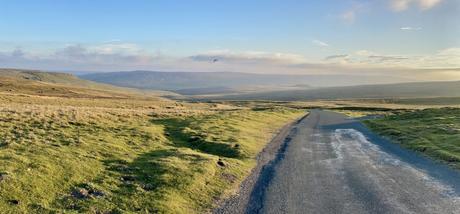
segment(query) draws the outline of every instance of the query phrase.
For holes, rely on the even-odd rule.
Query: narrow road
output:
[[[372,133],[359,122],[348,118],[341,114],[325,111],[313,110],[309,116],[298,123],[287,138],[287,146],[272,163],[264,168],[247,200],[245,213],[378,213],[456,213],[460,213],[460,173],[445,166],[434,162],[386,141],[380,137]]]

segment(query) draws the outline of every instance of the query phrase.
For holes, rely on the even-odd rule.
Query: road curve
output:
[[[237,211],[237,213],[360,213],[460,213],[460,173],[391,143],[372,133],[358,121],[350,119],[341,114],[325,111],[313,110],[308,117],[296,124],[286,140],[286,144],[275,159],[263,169],[248,198],[244,211]],[[220,209],[228,211],[233,209]]]

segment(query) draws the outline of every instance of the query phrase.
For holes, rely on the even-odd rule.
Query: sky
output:
[[[460,0],[240,0],[197,0],[193,1],[163,0],[132,0],[128,1],[114,0],[43,0],[39,1],[11,0],[0,0],[0,67],[82,72],[86,71],[97,72],[138,70],[173,71],[224,71],[262,73],[378,75],[410,78],[420,80],[445,80],[460,79]]]

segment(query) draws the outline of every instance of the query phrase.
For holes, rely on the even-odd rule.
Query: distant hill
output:
[[[207,88],[198,88],[182,89],[174,90],[174,92],[184,95],[202,95],[221,94],[226,94],[237,93],[239,92],[231,88],[223,87],[209,87]]]
[[[143,91],[136,89],[125,88],[99,83],[78,78],[78,77],[68,73],[48,72],[33,70],[11,69],[0,69],[0,92],[6,92],[21,93],[35,95],[39,95],[83,97],[97,97],[101,98],[108,97],[115,97],[146,96],[168,96],[173,97],[178,95],[171,92],[157,91]]]
[[[262,92],[238,94],[234,95],[214,96],[206,99],[244,100],[278,100],[285,101],[302,100],[325,99],[348,99],[371,98],[408,98],[439,97],[460,97],[460,81],[447,81],[443,82],[428,82],[406,83],[375,85],[367,85],[323,88],[300,90],[292,90],[268,92]]]
[[[114,87],[109,85],[97,83],[92,81],[81,79],[74,75],[66,73],[52,72],[41,71],[35,70],[10,69],[0,69],[0,77],[7,77],[35,81],[50,83],[60,84],[98,89],[109,89],[113,91]]]
[[[304,88],[307,86],[318,87],[345,86],[362,84],[385,83],[406,82],[411,80],[405,79],[399,79],[394,77],[376,76],[361,76],[339,75],[293,75],[271,74],[259,74],[228,72],[165,72],[143,71],[132,71],[130,72],[120,72],[98,73],[80,75],[81,78],[93,81],[127,87],[146,89],[181,91],[194,94],[198,91],[204,91],[208,93],[216,93],[225,88],[224,92],[244,89],[244,88],[261,86],[265,89],[269,86],[291,86],[298,85]],[[196,88],[201,90],[189,91]],[[217,91],[210,90],[215,88]]]

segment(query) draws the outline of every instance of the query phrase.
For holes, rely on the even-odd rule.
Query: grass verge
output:
[[[460,169],[460,108],[440,108],[438,109],[429,109],[401,112],[378,119],[364,121],[366,125],[376,132],[391,139],[406,148],[414,150],[433,158],[444,162],[456,168]]]

